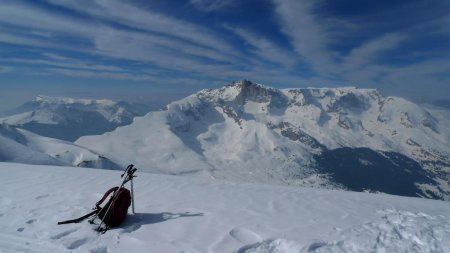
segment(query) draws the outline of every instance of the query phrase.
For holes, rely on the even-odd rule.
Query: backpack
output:
[[[93,211],[81,217],[75,219],[58,222],[58,225],[72,223],[77,223],[89,217],[94,216],[88,221],[92,224],[97,224],[93,221],[97,218],[99,218],[101,222],[97,229],[98,232],[105,233],[110,227],[114,227],[118,226],[123,222],[127,215],[130,204],[133,204],[132,208],[133,214],[134,212],[134,201],[132,193],[133,191],[133,182],[134,174],[138,168],[133,168],[133,163],[127,166],[125,171],[120,177],[125,177],[120,187],[114,187],[108,190],[98,202],[97,202]],[[100,206],[104,201],[111,193],[113,193],[111,197],[106,204],[102,207]],[[131,192],[123,186],[131,180]]]
[[[131,194],[129,190],[123,187],[119,188],[120,187],[113,187],[107,191],[104,195],[101,200],[96,203],[96,206],[99,211],[98,216],[100,220],[109,227],[115,227],[120,225],[125,219],[128,212],[128,209],[131,203]],[[103,208],[99,207],[102,203],[111,193],[115,193],[114,198],[110,198]]]

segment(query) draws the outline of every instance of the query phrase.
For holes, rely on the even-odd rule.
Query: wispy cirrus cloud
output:
[[[215,32],[205,27],[191,23],[187,21],[165,15],[148,9],[135,6],[126,1],[108,0],[82,1],[82,4],[68,0],[48,0],[48,2],[84,13],[96,18],[100,18],[107,21],[118,23],[146,31],[169,36],[182,40],[186,42],[205,46],[210,48],[228,52],[233,49],[229,44],[224,42]]]
[[[4,59],[0,60],[3,61],[13,63],[19,63],[33,65],[38,65],[55,67],[71,69],[75,69],[96,71],[119,72],[127,72],[127,70],[123,68],[117,66],[107,65],[101,65],[94,62],[82,61],[77,59],[71,58],[66,57],[52,53],[45,53],[42,58],[38,59],[12,58]]]
[[[13,29],[0,29],[0,42],[33,47],[74,51],[81,51],[86,54],[99,55],[106,57],[146,63],[163,68],[181,71],[189,71],[196,70],[200,72],[202,67],[214,64],[224,64],[228,65],[240,57],[232,54],[232,46],[222,40],[211,31],[206,28],[149,11],[116,1],[82,1],[79,5],[71,1],[50,2],[64,7],[75,10],[86,15],[90,15],[95,21],[88,22],[80,18],[62,16],[37,7],[19,2],[11,2],[0,9],[0,21],[15,28]],[[91,64],[84,64],[73,59],[72,63],[42,59],[17,59],[13,61],[17,63],[36,64],[41,66],[56,65],[60,68],[99,68]],[[63,43],[57,39],[62,37],[69,37],[76,38],[75,43]],[[113,24],[125,25],[131,29],[119,28]],[[62,74],[73,72],[69,71],[58,71]],[[115,77],[106,73],[104,76]],[[121,10],[114,8],[115,4]],[[26,33],[31,30],[31,35]],[[23,33],[17,32],[23,30]]]
[[[163,66],[171,66],[178,61],[189,59],[193,57],[200,57],[214,61],[231,61],[233,58],[223,53],[191,44],[185,44],[179,41],[164,37],[132,31],[126,31],[108,28],[103,29],[92,39],[95,46],[95,52],[113,58],[123,58],[127,59],[148,62],[154,62]]]
[[[233,6],[236,4],[236,0],[190,0],[190,4],[197,8],[198,9],[204,11],[214,11],[219,10]]]
[[[375,36],[353,47],[347,52],[341,52],[333,49],[332,45],[338,43],[345,43],[346,37],[354,32],[354,28],[359,25],[335,18],[319,17],[314,9],[324,1],[316,1],[308,0],[304,1],[286,0],[274,0],[279,21],[282,30],[290,39],[291,43],[294,48],[296,53],[320,75],[327,77],[340,76],[343,72],[360,68],[373,63],[384,52],[398,47],[403,41],[407,39],[407,36],[397,33],[389,33]]]
[[[48,10],[18,1],[2,3],[0,10],[0,22],[25,31],[32,34],[43,37],[51,37],[55,38],[55,36],[61,34],[68,35],[72,35],[83,38],[92,36],[96,30],[92,23],[86,21],[81,19],[76,19],[56,13],[48,11]]]
[[[266,61],[282,65],[282,66],[290,68],[294,66],[297,61],[297,57],[293,56],[289,51],[277,45],[266,38],[257,35],[247,30],[240,28],[225,26],[225,27],[237,35],[253,48],[252,50],[253,54]]]
[[[270,0],[260,1],[212,0],[168,1],[70,0],[6,0],[0,7],[0,63],[4,72],[8,69],[13,69],[12,73],[38,74],[91,79],[107,79],[132,82],[165,83],[185,82],[190,84],[227,82],[244,78],[284,86],[314,86],[351,84],[361,86],[383,87],[382,83],[407,89],[406,80],[437,83],[442,86],[450,80],[445,73],[450,57],[450,49],[444,45],[450,43],[449,20],[445,13],[445,0],[436,0],[440,10],[433,9],[422,11],[416,7],[429,8],[418,0],[405,3],[388,3],[370,0],[366,3],[339,3],[329,0]],[[396,13],[403,14],[415,11],[419,19],[406,22],[396,17]]]
[[[407,36],[401,34],[395,33],[389,33],[375,38],[363,44],[358,47],[353,48],[348,55],[343,58],[343,66],[345,70],[350,69],[354,69],[363,68],[369,64],[373,64],[376,60],[380,58],[384,52],[395,49],[401,45],[402,41],[406,40]]]
[[[312,65],[315,70],[320,73],[325,74],[328,72],[328,68],[334,63],[333,54],[327,53],[327,42],[329,38],[327,38],[326,29],[317,22],[316,17],[313,12],[313,8],[317,2],[312,0],[301,1],[291,0],[274,0],[275,8],[282,30],[290,39],[296,53],[306,62]]]
[[[100,71],[90,70],[78,69],[58,68],[54,68],[50,67],[52,68],[48,68],[43,72],[38,73],[44,75],[54,74],[58,74],[75,77],[88,78],[114,79],[119,80],[144,81],[153,81],[158,80],[158,78],[145,74],[132,73],[126,72],[118,72]]]
[[[390,70],[399,70],[399,66],[392,64],[396,58],[405,57],[399,49],[406,45],[414,45],[414,39],[423,39],[416,31],[423,31],[424,23],[419,23],[402,30],[384,32],[380,31],[376,32],[365,31],[364,23],[353,23],[347,20],[343,20],[333,17],[319,16],[318,6],[327,2],[323,0],[317,1],[273,0],[280,27],[289,39],[297,54],[321,76],[327,78],[336,77],[343,81],[355,81],[354,77],[359,77],[355,80],[361,81],[377,79],[381,82]],[[428,33],[445,31],[446,27],[444,20],[448,17],[437,17],[431,21],[428,21]],[[421,62],[411,61],[402,63],[414,69],[418,66],[422,66],[432,64],[428,61]],[[354,37],[360,37],[356,44]],[[438,57],[437,61],[447,61]],[[406,57],[412,57],[413,54],[406,54]],[[420,50],[413,53],[418,54]]]

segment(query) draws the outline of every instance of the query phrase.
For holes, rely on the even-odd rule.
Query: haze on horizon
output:
[[[138,102],[162,104],[204,88],[215,88],[236,80],[246,79],[279,88],[292,87],[322,87],[353,86],[379,89],[383,94],[402,96],[418,102],[429,102],[435,100],[450,100],[450,2],[443,0],[430,1],[348,0],[339,1],[325,0],[258,0],[240,1],[236,0],[130,1],[108,0],[3,0],[0,7],[0,111],[17,105],[38,95],[121,99]]]

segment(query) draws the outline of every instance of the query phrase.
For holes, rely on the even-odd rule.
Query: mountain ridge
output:
[[[0,162],[14,162],[27,164],[50,165],[84,167],[111,169],[121,169],[123,165],[115,162],[95,152],[75,144],[66,141],[40,136],[31,132],[8,125],[0,124]]]
[[[119,159],[134,163],[151,171],[172,174],[187,174],[232,180],[308,186],[353,189],[337,180],[340,172],[330,171],[320,166],[318,156],[342,148],[351,148],[347,162],[359,161],[358,156],[364,156],[365,152],[357,148],[366,148],[376,153],[367,156],[377,160],[358,164],[359,168],[377,169],[369,164],[388,164],[388,168],[396,168],[397,163],[404,164],[403,172],[410,170],[412,174],[406,184],[412,188],[410,195],[434,198],[448,198],[449,194],[450,156],[447,150],[450,140],[448,130],[430,112],[407,100],[395,97],[385,97],[373,89],[343,88],[297,89],[275,89],[244,80],[230,84],[218,89],[206,89],[168,105],[165,111],[150,113],[136,120],[131,124],[102,135],[81,137],[77,143]],[[377,191],[384,189],[381,185],[364,190]],[[419,162],[421,170],[415,170],[415,162]],[[393,194],[398,192],[388,191]]]
[[[0,123],[16,126],[44,136],[70,141],[74,141],[80,137],[86,135],[100,134],[114,129],[119,126],[130,124],[135,116],[144,116],[150,110],[149,106],[121,101],[117,102],[105,99],[98,100],[92,99],[78,99],[59,97],[52,97],[39,95],[34,99],[9,112],[10,115],[0,119]]]

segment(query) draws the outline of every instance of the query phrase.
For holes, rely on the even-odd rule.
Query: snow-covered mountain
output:
[[[109,100],[76,99],[70,98],[63,98],[42,96],[38,96],[33,100],[24,104],[17,108],[8,112],[8,116],[0,119],[0,123],[12,125],[31,131],[40,135],[69,141],[73,141],[84,135],[100,134],[114,129],[119,126],[130,124],[134,117],[143,115],[150,111],[149,107],[144,105],[125,102],[116,102]]]
[[[80,217],[90,211],[106,190],[119,183],[121,172],[116,171],[79,168],[75,171],[71,168],[0,163],[0,249],[1,253],[32,252],[110,252],[149,252],[156,253],[179,252],[204,253],[299,253],[322,252],[336,253],[377,252],[450,252],[450,202],[376,194],[254,184],[243,184],[143,173],[139,173],[134,183],[136,213],[131,215],[131,207],[125,222],[119,227],[100,235],[95,230],[96,226],[85,221],[76,224],[56,225],[58,221]]]
[[[123,167],[107,158],[100,155],[95,152],[69,142],[38,135],[25,130],[16,128],[8,125],[0,125],[0,162],[13,162],[29,164],[56,165],[112,169],[119,169]]]
[[[408,196],[417,196],[450,199],[450,140],[449,119],[399,97],[385,97],[375,90],[350,87],[338,88],[276,89],[246,81],[241,81],[216,89],[203,90],[184,99],[169,104],[166,111],[152,112],[135,120],[132,124],[98,136],[88,136],[80,138],[77,143],[122,161],[136,164],[145,170],[171,174],[203,175],[208,177],[233,180],[332,188],[341,188],[359,191],[378,191]]]

